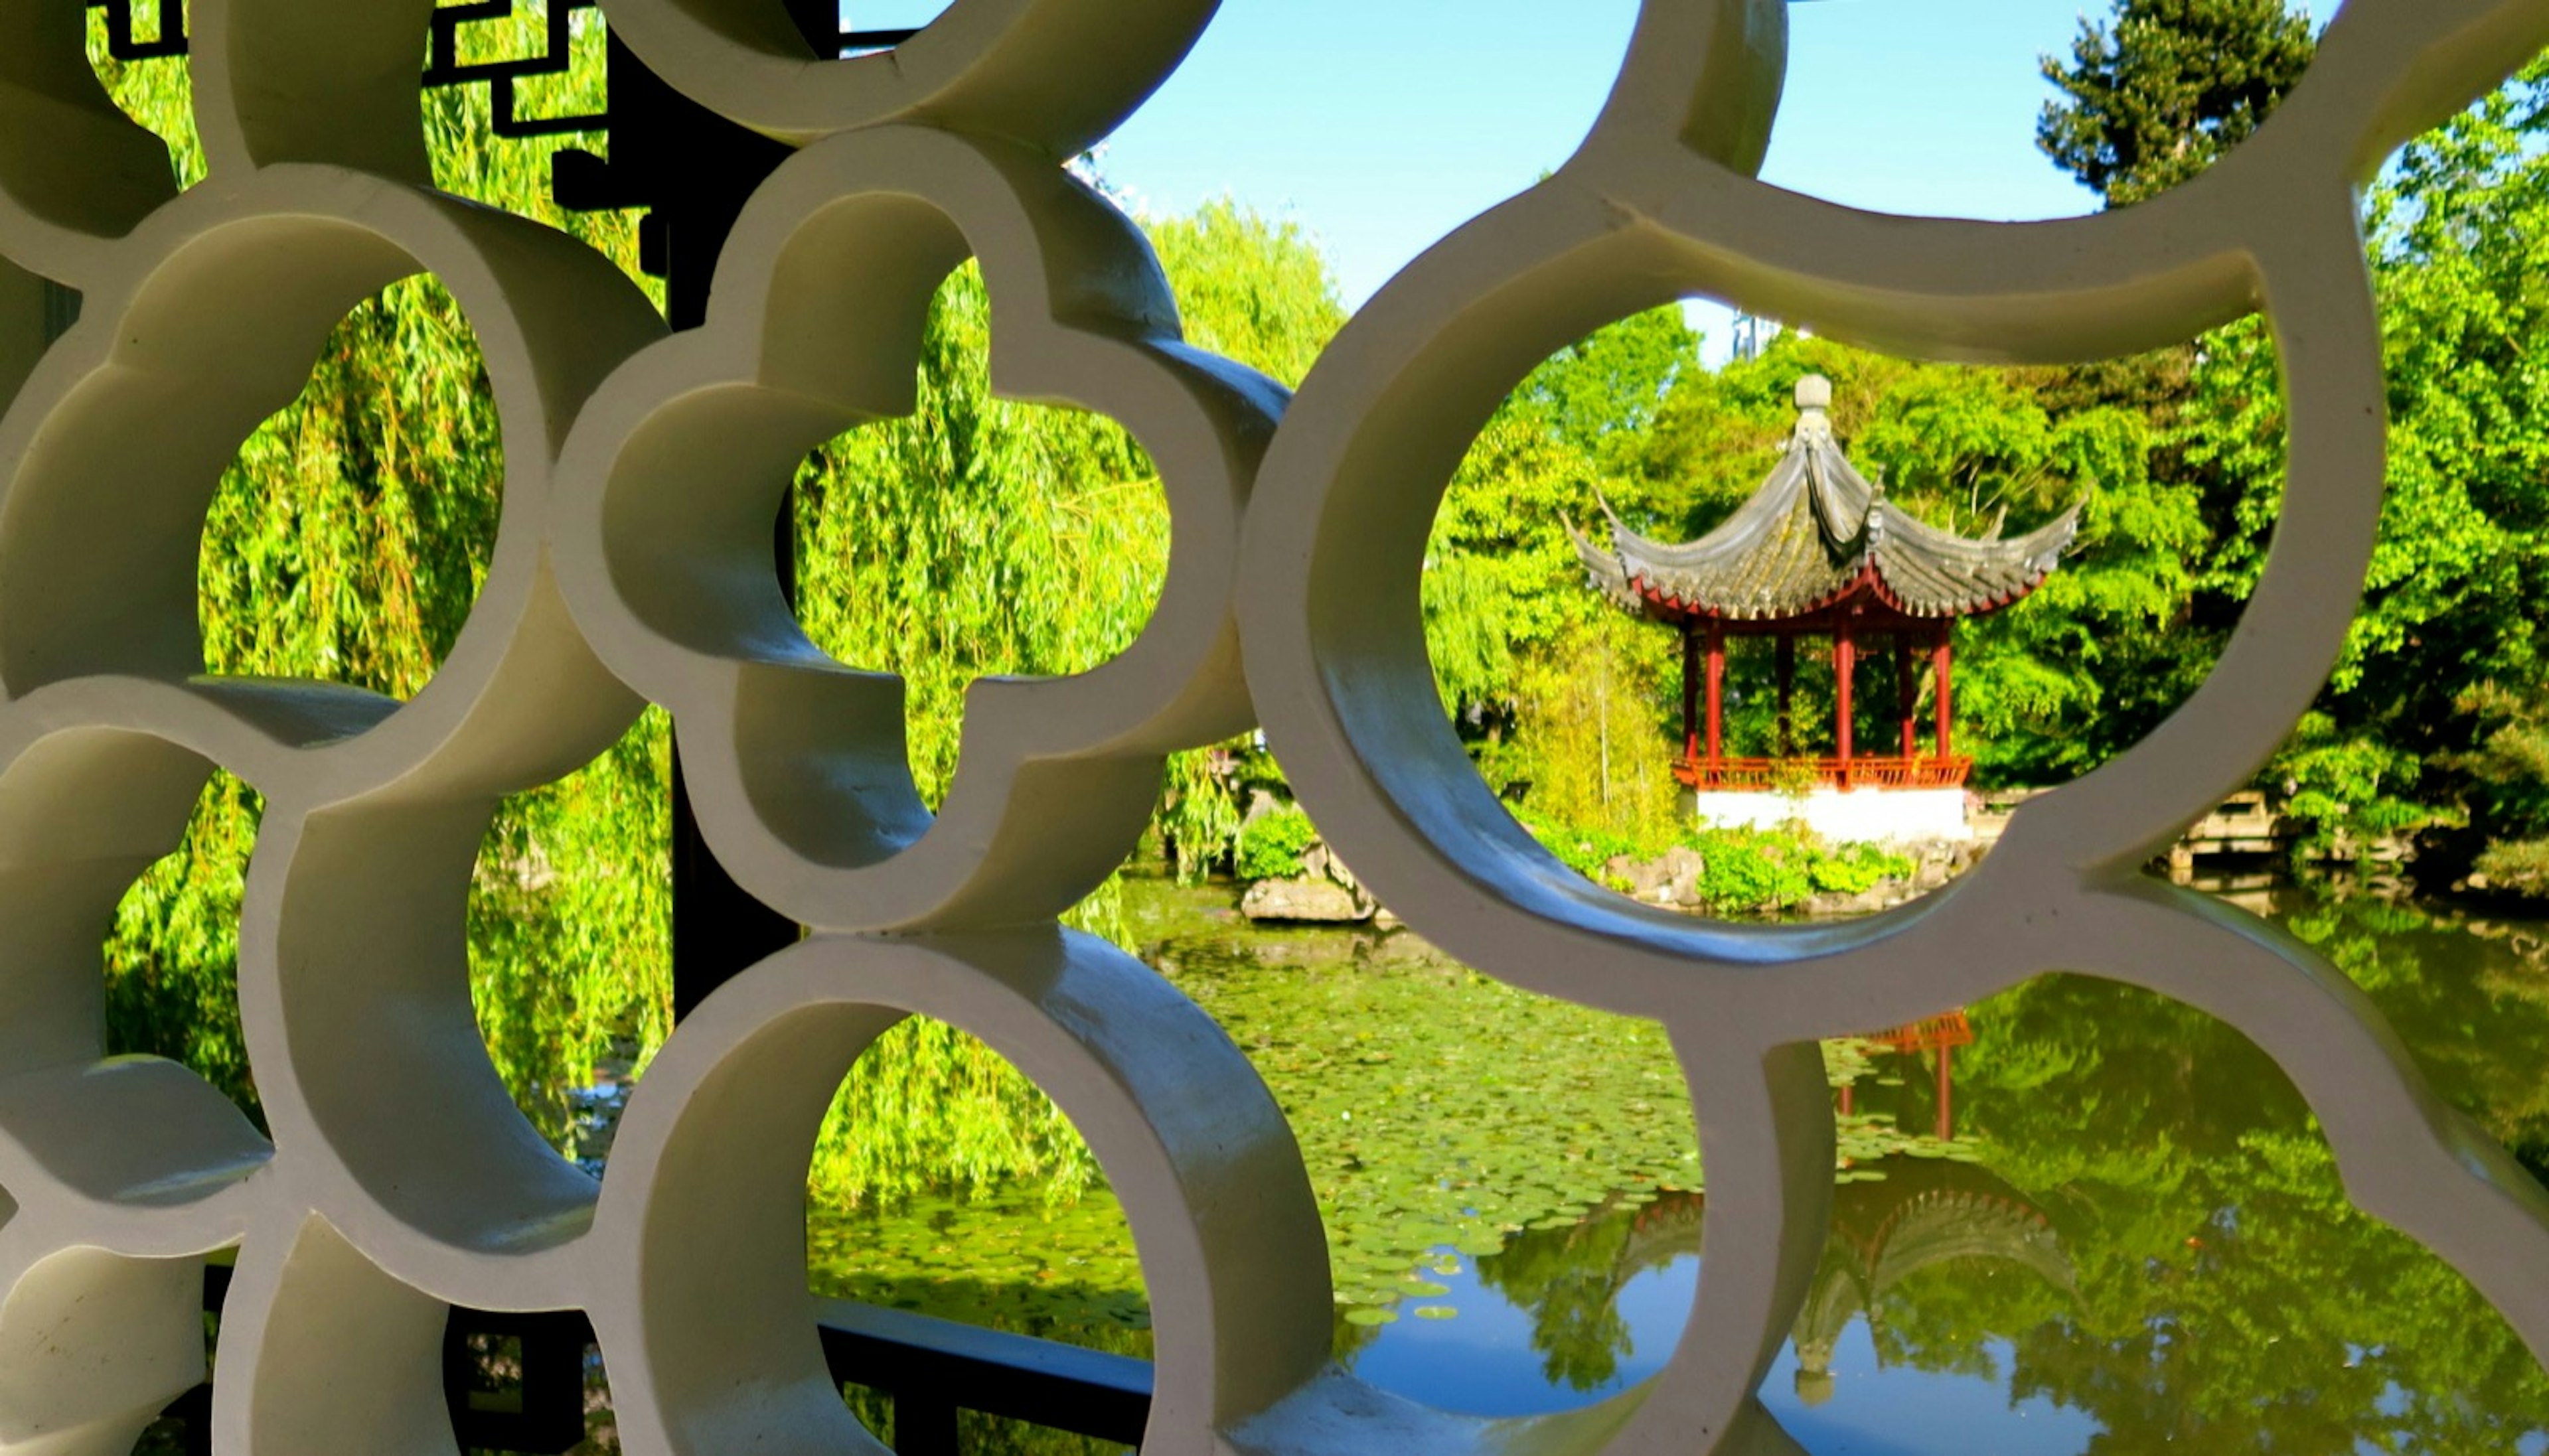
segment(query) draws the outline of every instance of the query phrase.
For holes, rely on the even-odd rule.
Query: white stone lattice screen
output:
[[[445,1306],[589,1312],[630,1451],[703,1456],[874,1450],[826,1375],[803,1292],[802,1168],[832,1087],[882,1027],[914,1010],[980,1033],[1058,1099],[1089,1137],[1131,1213],[1160,1339],[1151,1452],[1794,1451],[1752,1397],[1802,1299],[1832,1192],[1833,1124],[1813,1038],[1915,1017],[2058,968],[2146,985],[2221,1017],[2274,1054],[2313,1102],[2358,1202],[2440,1251],[2549,1353],[2549,1201],[2496,1146],[2436,1101],[2364,998],[2309,952],[2236,913],[2139,878],[2134,866],[2263,761],[2323,681],[2362,584],[2383,481],[2383,383],[2353,190],[2393,148],[2496,83],[2549,38],[2549,0],[2352,0],[2274,123],[2203,180],[2125,214],[2001,227],[1866,216],[1754,183],[1785,65],[1779,0],[1648,0],[1617,92],[1562,171],[1441,242],[1353,320],[1298,396],[1186,345],[1139,231],[1060,167],[1176,67],[1213,0],[965,0],[891,55],[813,62],[773,0],[614,0],[617,33],[695,100],[804,148],[752,200],[722,263],[707,327],[675,338],[614,269],[562,235],[428,191],[414,73],[429,0],[197,0],[194,70],[211,180],[175,196],[159,143],[114,112],[84,62],[79,0],[0,0],[0,1453],[108,1454],[202,1374],[199,1257],[237,1244],[214,1411],[218,1450],[266,1456],[450,1452],[437,1352]],[[1539,359],[1596,325],[1695,291],[1911,355],[2061,361],[2160,345],[2257,309],[2271,315],[2288,376],[2295,502],[2240,634],[2204,689],[2144,746],[2030,807],[1971,878],[1905,911],[1843,927],[1740,930],[1647,911],[1571,876],[1520,833],[1468,769],[1431,689],[1417,578],[1440,488],[1497,400]],[[1391,907],[1454,954],[1513,984],[1665,1022],[1685,1062],[1705,1146],[1708,1257],[1681,1350],[1650,1386],[1573,1416],[1494,1423],[1418,1409],[1328,1368],[1330,1298],[1320,1230],[1292,1137],[1248,1064],[1205,1016],[1121,953],[1051,923],[1131,847],[1167,752],[1242,731],[1256,715],[1321,829]],[[773,578],[768,526],[795,460],[840,428],[908,407],[920,317],[936,281],[973,253],[994,297],[998,387],[1119,417],[1159,460],[1175,515],[1175,554],[1157,618],[1123,657],[1078,680],[977,685],[956,787],[933,823],[899,756],[897,684],[827,661],[800,635]],[[483,596],[441,675],[405,705],[335,686],[204,677],[192,592],[210,489],[244,434],[299,388],[327,326],[385,282],[424,269],[452,289],[486,346],[509,452],[501,536]],[[709,843],[749,889],[817,933],[736,980],[682,1026],[639,1090],[600,1185],[549,1151],[515,1113],[479,1043],[467,995],[461,903],[490,805],[599,753],[644,696],[674,710]],[[246,777],[269,802],[244,909],[239,997],[273,1145],[199,1079],[168,1062],[101,1059],[98,944],[122,890],[175,839],[212,765]],[[83,291],[83,321],[44,349],[38,276]]]

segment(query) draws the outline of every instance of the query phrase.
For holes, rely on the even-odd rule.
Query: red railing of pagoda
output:
[[[1971,1045],[1976,1040],[1966,1012],[1959,1009],[1951,1012],[1863,1037],[1901,1054],[1915,1054],[1925,1051],[1952,1048]]]
[[[1801,759],[1736,758],[1679,760],[1674,769],[1677,779],[1696,790],[1776,791],[1810,787],[1962,788],[1969,779],[1973,760],[1960,757],[1871,757]]]

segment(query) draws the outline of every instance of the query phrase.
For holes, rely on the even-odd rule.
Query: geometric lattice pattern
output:
[[[1215,10],[1212,0],[964,0],[892,53],[814,61],[772,0],[614,0],[615,32],[694,101],[802,148],[752,199],[721,262],[707,326],[675,337],[613,265],[557,232],[430,190],[415,84],[431,0],[197,0],[195,88],[210,180],[177,196],[158,143],[115,112],[86,66],[77,0],[0,0],[0,1452],[113,1453],[203,1372],[198,1261],[236,1245],[213,1421],[219,1450],[260,1456],[450,1452],[438,1351],[445,1308],[586,1311],[603,1344],[626,1448],[684,1456],[875,1450],[826,1374],[804,1292],[802,1188],[814,1132],[847,1065],[897,1016],[921,1011],[981,1035],[1055,1097],[1088,1137],[1132,1217],[1160,1338],[1150,1451],[1794,1450],[1752,1394],[1804,1299],[1831,1201],[1834,1128],[1815,1038],[1910,1020],[2055,968],[2129,980],[2206,1009],[2267,1048],[2313,1101],[2358,1202],[2440,1251],[2549,1353],[2549,1199],[2494,1145],[2435,1100],[2366,1001],[2307,949],[2134,869],[2266,758],[2325,679],[2362,586],[2384,478],[2382,364],[2354,190],[2395,146],[2499,82],[2549,38],[2549,0],[2352,0],[2269,127],[2201,180],[2127,212],[2007,227],[1864,215],[1755,182],[1785,67],[1781,0],[1648,0],[1618,87],[1583,149],[1552,178],[1442,241],[1353,320],[1297,396],[1181,342],[1173,300],[1138,228],[1062,168],[1171,72]],[[1571,875],[1523,836],[1469,770],[1433,694],[1418,607],[1426,528],[1469,438],[1530,366],[1597,325],[1696,291],[1908,355],[2049,362],[2147,348],[2263,310],[2288,371],[2292,511],[2237,638],[2205,687],[2144,745],[2027,808],[1979,871],[1918,905],[1850,926],[1741,929],[1649,911]],[[1132,847],[1169,752],[1238,733],[1257,717],[1326,838],[1411,926],[1492,976],[1668,1026],[1699,1110],[1710,1250],[1680,1352],[1648,1386],[1570,1416],[1495,1423],[1419,1409],[1333,1369],[1323,1238],[1292,1135],[1246,1061],[1206,1016],[1122,953],[1053,923]],[[825,658],[798,630],[775,579],[769,525],[797,460],[842,427],[908,409],[922,314],[939,279],[971,255],[992,296],[996,387],[1111,414],[1141,438],[1168,485],[1176,548],[1156,618],[1120,658],[1081,678],[976,685],[956,783],[933,818],[903,761],[898,682]],[[457,297],[484,347],[508,446],[501,533],[482,595],[438,677],[407,703],[332,685],[206,676],[192,592],[211,487],[249,429],[298,391],[329,325],[385,283],[422,270]],[[516,1114],[479,1042],[467,992],[463,899],[492,805],[601,753],[649,699],[673,711],[706,837],[744,886],[814,933],[732,982],[682,1024],[636,1092],[603,1180],[560,1160]],[[240,1005],[272,1143],[192,1073],[157,1059],[101,1060],[98,948],[119,895],[178,835],[213,766],[243,776],[267,802],[240,934]],[[44,348],[39,276],[83,292],[82,321]]]

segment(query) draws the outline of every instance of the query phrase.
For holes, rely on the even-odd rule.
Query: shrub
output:
[[[1651,862],[1676,846],[1694,849],[1704,862],[1697,888],[1711,913],[1736,916],[1776,914],[1797,907],[1818,893],[1858,894],[1890,878],[1910,877],[1916,866],[1911,859],[1868,844],[1829,846],[1808,831],[1784,828],[1771,830],[1691,828],[1653,840],[1562,824],[1525,808],[1515,809],[1517,820],[1560,861],[1586,877],[1617,887],[1604,866],[1619,857]]]
[[[1290,878],[1304,872],[1303,855],[1318,835],[1307,813],[1288,807],[1258,817],[1240,830],[1235,860],[1236,874],[1244,881]]]

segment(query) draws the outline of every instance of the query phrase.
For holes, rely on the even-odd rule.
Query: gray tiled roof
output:
[[[1992,611],[2026,595],[2052,571],[2077,534],[2080,509],[2077,503],[2052,521],[2016,539],[1971,539],[1932,526],[1897,508],[1851,466],[1835,440],[1822,408],[1806,408],[1789,448],[1760,491],[1717,528],[1696,542],[1672,546],[1640,535],[1612,516],[1607,550],[1568,526],[1593,585],[1627,609],[1757,621],[1804,615],[1831,603],[1866,577],[1901,610],[1916,617],[1957,617]]]

